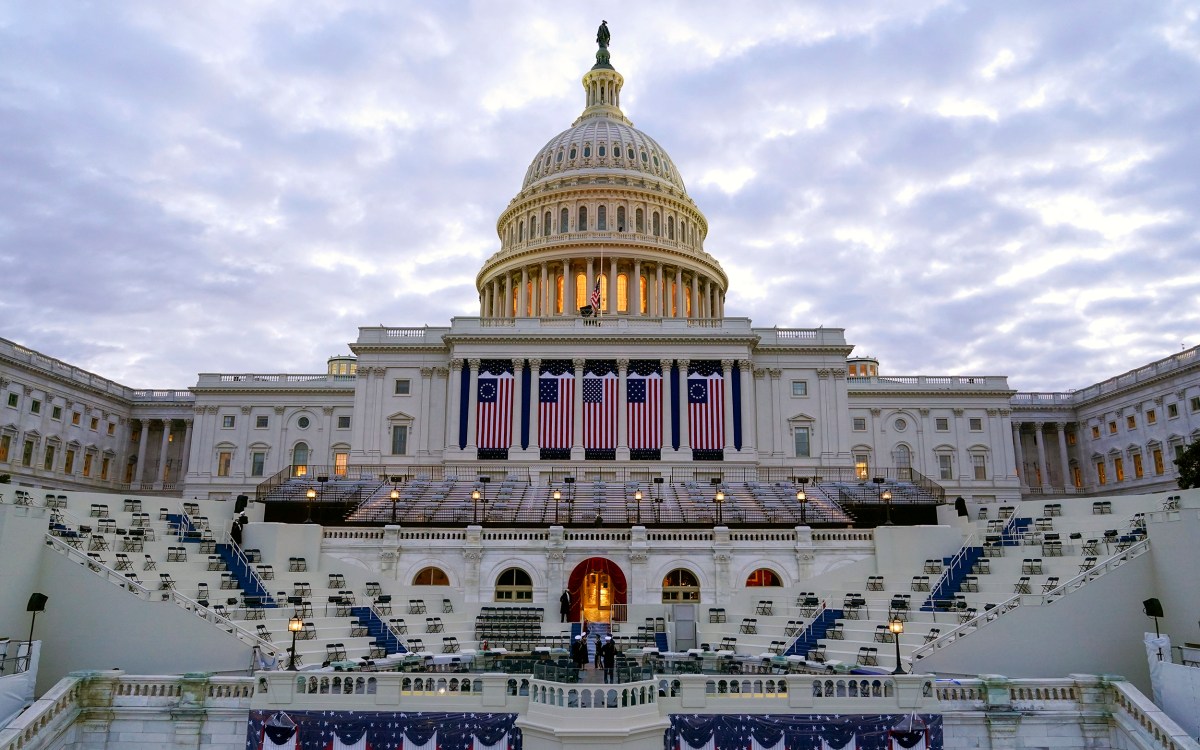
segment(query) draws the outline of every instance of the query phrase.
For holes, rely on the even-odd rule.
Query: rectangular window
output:
[[[92,472],[93,456],[90,454],[85,454],[82,472],[83,477],[90,477]]]
[[[938,455],[939,475],[940,479],[945,480],[953,479],[953,456],[949,454]]]
[[[89,426],[92,431],[97,431],[99,426],[99,419],[95,417],[92,417],[89,422]]]
[[[106,427],[106,431],[107,435],[111,436],[115,435],[115,428],[116,424],[112,422],[108,422]]]
[[[269,420],[268,416],[256,416],[255,421],[255,429],[264,429],[268,428],[269,424]]]
[[[1074,487],[1078,489],[1082,488],[1083,484],[1081,469],[1077,466],[1073,466],[1071,469],[1072,479]]]
[[[1167,408],[1167,414],[1168,418],[1178,418],[1178,404],[1168,404],[1166,408]]]
[[[391,436],[391,451],[392,455],[405,455],[407,451],[408,426],[404,425],[393,425]]]
[[[9,459],[9,455],[11,448],[12,437],[8,435],[0,435],[0,462],[7,462]]]
[[[230,469],[232,461],[232,452],[228,451],[221,451],[218,455],[218,468],[217,475],[220,477],[228,477],[230,474]]]
[[[1174,445],[1173,448],[1174,459],[1177,463],[1181,459],[1184,449],[1184,445]]]
[[[38,414],[41,412],[41,408],[42,404],[40,400],[36,399],[32,399],[30,403],[30,412],[34,414]]]
[[[1106,467],[1103,461],[1096,461],[1096,467],[1098,482],[1101,486],[1107,484]]]
[[[1146,412],[1146,417],[1147,423],[1151,425],[1156,424],[1157,420],[1156,411],[1152,409]]]
[[[855,454],[855,466],[857,479],[862,480],[867,479],[869,472],[869,458],[867,454]]]
[[[235,425],[235,415],[226,415],[222,417],[222,428],[233,428]]]
[[[62,416],[62,407],[56,405],[52,407],[51,418],[55,420],[61,420]]]
[[[983,428],[982,418],[969,418],[969,427],[970,431],[977,432],[981,432]]]
[[[948,418],[940,417],[935,419],[935,427],[936,431],[944,432],[949,430],[949,423]]]
[[[867,429],[865,417],[854,417],[853,420],[853,430],[858,431],[864,431]]]
[[[1164,474],[1165,468],[1162,450],[1159,448],[1155,448],[1152,453],[1155,474],[1160,476]]]
[[[1126,424],[1127,430],[1135,430],[1137,425],[1136,424],[1136,417],[1132,415],[1126,416]]]
[[[258,451],[252,453],[252,457],[251,476],[256,477],[260,477],[264,476],[265,464],[265,452]]]
[[[1133,462],[1135,477],[1139,479],[1144,477],[1143,459],[1141,453],[1133,454]]]
[[[1109,434],[1117,434],[1117,421],[1108,421],[1108,428]]]
[[[337,429],[349,429],[351,426],[351,416],[339,416],[337,419]]]
[[[48,445],[45,450],[43,465],[43,469],[46,471],[53,471],[54,467],[56,449],[54,445]]]
[[[1092,439],[1100,439],[1101,435],[1100,428],[1098,425],[1093,425],[1091,429]]]
[[[1120,482],[1125,480],[1123,464],[1123,458],[1117,456],[1114,460],[1114,471],[1115,481]]]
[[[1066,442],[1068,446],[1075,446],[1077,441],[1077,437],[1075,431],[1067,431],[1065,436],[1066,438]]]
[[[795,457],[810,457],[810,431],[808,427],[795,427],[794,433]]]
[[[982,455],[972,455],[972,460],[974,475],[974,479],[979,480],[987,480],[986,463],[986,456]]]
[[[7,406],[9,407],[16,408],[19,403],[19,398],[18,394],[14,393],[9,393],[7,397]]]
[[[334,472],[336,476],[346,476],[348,468],[348,453],[342,452],[338,452],[334,454]]]
[[[411,383],[409,379],[398,379],[394,381],[394,395],[409,395]]]
[[[1190,408],[1192,412],[1200,412],[1200,396],[1195,396],[1190,398]]]
[[[22,456],[22,466],[29,467],[32,465],[34,449],[34,444],[32,440],[26,440],[23,445]]]
[[[111,463],[111,459],[108,457],[104,457],[102,460],[100,478],[107,481],[108,477]]]
[[[79,426],[81,423],[81,412],[72,412],[71,423],[74,426]]]
[[[792,395],[795,397],[803,397],[808,396],[807,381],[801,380],[796,380],[791,382],[792,390]]]
[[[68,449],[65,454],[63,471],[65,474],[72,475],[74,471],[75,450]]]

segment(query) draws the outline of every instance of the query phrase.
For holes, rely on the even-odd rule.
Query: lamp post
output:
[[[293,671],[297,671],[296,654],[296,643],[297,635],[303,628],[304,624],[302,619],[298,616],[293,616],[288,623],[288,629],[291,633],[291,645],[288,670]]]
[[[892,494],[890,490],[884,490],[881,495],[881,498],[885,504],[886,510],[886,518],[885,525],[893,525],[891,514],[891,506]]]
[[[575,477],[569,476],[562,478],[567,487],[567,496],[568,512],[567,523],[570,523],[573,519],[573,502]]]
[[[900,655],[899,637],[904,631],[904,621],[898,617],[894,617],[888,624],[888,628],[892,635],[895,646],[896,660],[896,667],[892,674],[906,674],[901,666]]]
[[[471,496],[473,503],[473,523],[478,524],[478,504],[483,496],[480,490],[477,488],[472,491]]]
[[[311,487],[306,491],[307,505],[307,515],[305,523],[313,523],[312,510],[313,503],[317,495],[317,490]]]
[[[664,481],[662,476],[652,478],[655,486],[654,497],[656,523],[661,523],[661,508],[664,501],[662,494],[662,485]]]
[[[636,520],[639,525],[641,524],[640,507],[643,498],[643,494],[639,488],[634,494],[634,498],[636,503]]]
[[[714,502],[716,505],[716,521],[718,526],[722,525],[722,506],[725,500],[725,493],[723,489],[718,488],[714,496]]]
[[[551,495],[554,503],[555,522],[556,526],[559,522],[559,504],[562,498],[562,492],[556,488]]]
[[[400,494],[397,488],[393,487],[389,494],[392,505],[391,522],[394,526],[396,522],[397,506]]]
[[[807,526],[806,511],[808,500],[805,488],[809,480],[808,477],[796,477],[796,481],[800,484],[800,488],[796,491],[796,499],[800,506],[801,512],[801,524]]]

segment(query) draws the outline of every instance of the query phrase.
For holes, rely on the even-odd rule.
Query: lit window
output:
[[[1104,461],[1096,461],[1096,468],[1099,485],[1104,485],[1107,483],[1106,468]]]
[[[11,448],[12,439],[10,435],[0,435],[0,462],[7,462],[9,459],[9,455]]]
[[[256,416],[256,420],[255,425],[256,429],[263,429],[267,428],[269,424],[269,420],[268,416]]]
[[[1155,448],[1152,453],[1155,474],[1160,476],[1164,474],[1165,468],[1162,450],[1158,448]]]
[[[37,399],[31,399],[30,406],[30,412],[34,414],[39,414],[41,411],[42,402]]]
[[[795,397],[803,397],[808,395],[807,381],[799,380],[791,382],[792,394]]]
[[[970,431],[976,432],[980,432],[983,430],[982,419],[980,418],[969,418],[969,427]]]
[[[748,577],[746,583],[746,587],[763,587],[767,586],[774,587],[783,586],[782,582],[779,576],[773,571],[769,569],[761,568],[752,572]]]
[[[62,414],[62,407],[56,405],[52,407],[51,418],[55,420],[61,420]]]
[[[222,419],[222,428],[233,428],[235,425],[235,415],[225,415]]]
[[[795,457],[810,457],[810,431],[808,427],[795,427],[794,433]]]
[[[974,475],[974,479],[979,480],[987,480],[986,459],[986,455],[974,454],[971,456]]]
[[[938,454],[939,478],[943,480],[949,480],[953,479],[953,456],[949,454]]]
[[[48,445],[45,450],[43,469],[47,471],[52,471],[54,468],[55,450],[55,446],[51,445]]]
[[[698,580],[692,572],[685,569],[674,569],[664,577],[662,588],[662,599],[663,603],[682,601],[700,601],[700,589]]]
[[[1091,429],[1092,437],[1094,439],[1099,439],[1101,436],[1100,431],[1100,427],[1097,425],[1093,425]]]
[[[1116,482],[1121,482],[1125,480],[1123,461],[1122,457],[1114,457],[1114,472]]]
[[[853,430],[858,431],[864,431],[867,429],[866,418],[864,417],[854,417],[853,420]]]
[[[1083,481],[1081,469],[1077,466],[1072,466],[1071,469],[1072,481],[1075,488],[1082,488],[1083,484]]]
[[[391,455],[405,455],[407,451],[408,426],[404,425],[393,425],[391,437]]]
[[[78,427],[81,423],[81,412],[73,412],[71,419],[71,424]]]
[[[1178,404],[1168,404],[1166,408],[1167,408],[1167,414],[1168,418],[1178,418]]]
[[[433,567],[426,567],[419,571],[414,578],[412,586],[449,586],[449,581],[445,572],[439,568]]]
[[[230,474],[230,469],[233,455],[231,451],[222,451],[218,453],[217,477],[228,477]]]
[[[1143,478],[1144,474],[1143,460],[1141,453],[1135,453],[1133,456],[1133,462],[1135,478]]]
[[[251,476],[256,477],[260,477],[264,476],[265,466],[265,459],[266,453],[261,451],[256,451],[251,454],[252,463],[251,464]]]
[[[409,395],[410,393],[411,383],[409,379],[397,379],[394,383],[394,395]]]
[[[89,425],[91,430],[94,431],[98,430],[99,423],[99,419],[95,417],[91,417]]]
[[[1126,422],[1127,430],[1136,430],[1136,420],[1135,416],[1131,415],[1126,417]]]
[[[19,398],[18,394],[14,393],[9,393],[7,397],[7,406],[9,407],[16,408],[19,403]]]
[[[855,454],[854,458],[856,478],[860,480],[865,480],[869,474],[869,458],[868,454]]]
[[[111,422],[107,423],[106,431],[107,435],[111,436],[115,435],[115,423]]]
[[[83,477],[90,477],[92,473],[93,457],[91,454],[85,454],[82,472]]]
[[[334,455],[334,474],[337,476],[346,476],[348,467],[348,453],[344,452],[336,452]]]
[[[1109,434],[1116,434],[1118,429],[1116,421],[1109,421],[1108,428]]]
[[[935,429],[938,431],[949,431],[949,423],[948,418],[940,417],[935,419]]]
[[[65,454],[63,473],[70,475],[74,473],[75,452],[74,450],[68,449]]]
[[[527,572],[517,568],[509,568],[501,573],[498,578],[495,590],[495,601],[532,601],[533,595],[532,579]]]
[[[100,479],[104,480],[108,479],[111,462],[111,458],[107,457],[102,458],[100,474]]]
[[[1151,425],[1156,424],[1157,418],[1155,410],[1152,409],[1147,411],[1146,415],[1146,419],[1147,423]]]
[[[1077,439],[1077,434],[1073,431],[1066,431],[1066,441],[1067,445],[1072,446],[1076,445]]]
[[[339,416],[337,420],[337,429],[349,429],[351,425],[351,416]]]

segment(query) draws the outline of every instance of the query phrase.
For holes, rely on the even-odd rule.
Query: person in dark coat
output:
[[[235,520],[232,525],[230,531],[230,536],[231,540],[236,546],[241,547],[242,539],[242,525],[239,520]]]
[[[602,651],[603,643],[601,634],[597,633],[594,641],[595,647],[595,653],[593,661],[593,665],[598,669],[602,667]]]
[[[599,653],[602,658],[604,670],[604,679],[605,683],[615,683],[615,678],[614,674],[616,654],[616,646],[611,636],[606,636],[604,643]]]
[[[572,659],[575,665],[577,670],[582,670],[587,661],[587,651],[585,642],[582,635],[577,635],[573,642],[571,652]]]
[[[569,592],[565,589],[560,596],[560,622],[564,623],[567,622],[570,615],[571,602]]]

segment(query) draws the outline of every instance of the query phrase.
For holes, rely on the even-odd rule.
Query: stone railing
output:
[[[249,388],[258,389],[317,389],[332,388],[354,390],[356,375],[304,374],[243,374],[199,373],[197,388],[220,388],[238,390]]]
[[[846,379],[851,388],[874,387],[895,390],[902,390],[915,388],[944,390],[950,388],[961,390],[969,390],[973,389],[988,390],[999,389],[1008,390],[1007,376],[853,376]]]
[[[1089,569],[1060,584],[1049,592],[1038,594],[1016,594],[999,602],[993,607],[958,625],[934,640],[917,647],[912,652],[910,660],[914,663],[950,645],[959,639],[992,623],[1023,606],[1041,606],[1050,604],[1131,560],[1149,551],[1149,539],[1131,545],[1131,547],[1108,558]]]
[[[523,711],[529,700],[517,694],[521,685],[528,687],[529,677],[494,673],[485,674],[381,672],[371,673],[358,672],[309,674],[283,671],[257,673],[253,708],[276,710],[363,710],[365,701],[378,710],[479,712],[486,711]]]

